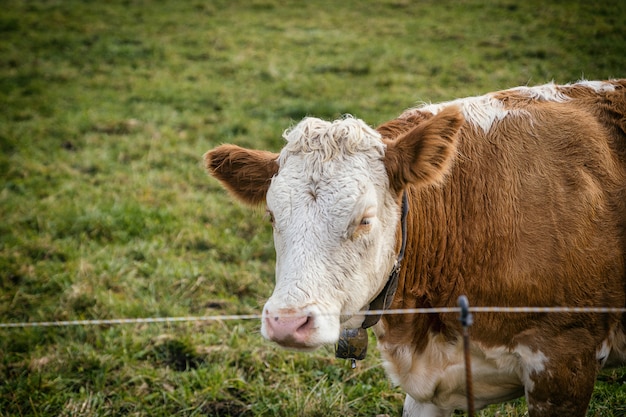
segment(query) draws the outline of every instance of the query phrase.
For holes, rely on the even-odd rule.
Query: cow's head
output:
[[[255,205],[266,202],[268,213],[273,225],[276,254],[276,285],[273,293],[263,309],[262,335],[287,348],[312,349],[337,341],[341,327],[358,327],[364,317],[354,314],[367,307],[383,288],[396,258],[400,195],[407,185],[422,187],[440,183],[448,171],[456,149],[456,138],[463,118],[456,108],[443,110],[433,117],[404,129],[398,137],[385,138],[361,121],[350,117],[330,122],[308,117],[285,133],[286,145],[279,154],[244,149],[233,145],[223,145],[205,154],[207,170],[244,203]],[[387,135],[394,130],[382,130]]]

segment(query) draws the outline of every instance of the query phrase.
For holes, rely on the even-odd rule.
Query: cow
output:
[[[585,416],[599,369],[626,365],[626,216],[626,79],[519,87],[437,104],[425,104],[409,109],[375,129],[349,114],[333,122],[307,117],[283,133],[287,143],[279,153],[246,149],[228,143],[204,154],[205,167],[237,199],[252,206],[265,205],[272,225],[276,254],[275,289],[262,310],[261,334],[285,348],[308,350],[337,342],[342,329],[364,328],[368,309],[383,292],[389,309],[454,307],[462,294],[475,306],[530,307],[607,307],[611,310],[544,312],[476,312],[471,330],[471,357],[474,401],[477,408],[526,395],[529,416]],[[387,375],[406,392],[403,416],[446,416],[467,406],[461,327],[457,313],[443,311],[430,314],[386,314],[372,327]],[[404,256],[393,286],[387,283],[402,250]]]

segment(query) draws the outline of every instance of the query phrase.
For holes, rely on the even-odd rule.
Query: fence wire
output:
[[[263,314],[242,314],[238,315],[219,315],[197,316],[167,317],[100,319],[54,321],[10,322],[0,323],[0,329],[5,328],[61,327],[143,324],[164,323],[197,322],[226,321],[259,320],[263,318]],[[475,306],[468,309],[472,313],[595,313],[621,313],[626,314],[626,308],[599,307],[518,307]],[[392,315],[425,314],[460,313],[461,309],[457,307],[436,307],[434,308],[417,308],[361,311],[353,314],[362,316],[373,315]],[[294,315],[282,315],[281,318],[297,317]]]

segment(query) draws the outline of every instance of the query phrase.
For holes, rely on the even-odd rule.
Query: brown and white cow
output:
[[[583,81],[575,84],[523,87],[411,109],[374,130],[352,116],[331,122],[308,117],[285,133],[286,145],[279,154],[223,145],[205,154],[206,169],[240,200],[253,205],[265,203],[273,225],[276,254],[276,287],[263,310],[262,335],[285,347],[308,350],[337,342],[341,328],[359,327],[370,302],[383,290],[400,248],[400,205],[404,192],[408,198],[406,253],[391,308],[455,306],[459,295],[466,294],[473,306],[581,306],[625,308],[626,304],[626,79],[601,82]],[[530,416],[585,416],[598,370],[604,366],[626,365],[626,314],[570,313],[493,313],[477,313],[471,330],[474,395],[477,408],[526,394]],[[407,392],[404,410],[405,416],[447,416],[466,405],[460,322],[456,313],[438,314],[384,315],[374,329],[388,375]]]

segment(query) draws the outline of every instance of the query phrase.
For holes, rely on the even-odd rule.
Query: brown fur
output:
[[[457,145],[458,155],[449,175],[441,187],[407,186],[411,203],[409,218],[410,237],[398,291],[391,308],[454,306],[459,295],[466,294],[473,305],[494,306],[626,306],[626,137],[624,129],[626,113],[626,85],[621,80],[615,93],[591,94],[588,88],[564,89],[577,100],[564,103],[513,100],[516,107],[523,107],[529,117],[507,117],[495,125],[488,134],[478,135],[474,129],[463,126]],[[623,324],[626,317],[612,314],[521,314],[479,313],[471,330],[473,338],[486,346],[515,346],[518,342],[545,353],[549,359],[547,371],[535,376],[536,389],[528,396],[532,416],[565,415],[584,415],[599,366],[594,355],[611,330]],[[384,316],[383,321],[388,332],[382,337],[388,345],[413,345],[417,354],[423,348],[429,332],[446,334],[452,341],[458,334],[460,325],[455,314],[436,315]],[[405,120],[394,120],[379,128],[381,132],[399,135],[414,128]],[[394,174],[390,174],[396,188],[405,186]],[[411,164],[408,156],[393,165]]]
[[[204,154],[205,166],[209,173],[219,180],[230,193],[243,202],[252,205],[264,204],[266,194],[272,178],[277,172],[279,167],[277,161],[279,155],[265,151],[249,150],[233,145],[226,144],[218,147]]]
[[[442,110],[439,114],[420,123],[414,123],[407,132],[402,134],[399,140],[387,141],[387,148],[384,159],[390,184],[397,193],[409,184],[417,186],[423,184],[436,184],[442,182],[450,164],[454,160],[453,155],[456,150],[457,135],[463,119],[457,108],[451,107]],[[384,134],[393,134],[396,129],[393,124],[388,124],[386,131],[384,127],[379,129],[384,130]],[[408,120],[400,122],[406,128]]]

